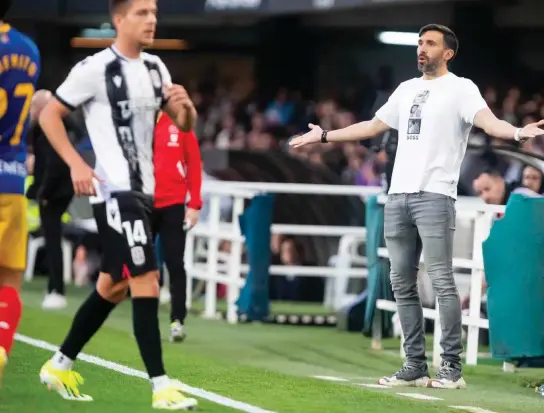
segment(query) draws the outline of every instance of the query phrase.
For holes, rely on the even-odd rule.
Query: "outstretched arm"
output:
[[[373,138],[385,132],[391,128],[388,125],[376,117],[371,120],[354,124],[342,129],[334,130],[327,133],[327,140],[330,142],[337,142],[348,141],[363,140]]]
[[[370,121],[365,121],[340,129],[326,132],[326,142],[342,142],[362,140],[373,138],[381,134],[390,129],[388,125],[376,117]],[[309,124],[310,132],[292,139],[289,143],[290,146],[296,148],[310,144],[320,142],[324,132],[320,126]]]
[[[392,94],[384,105],[376,112],[376,116],[371,121],[365,121],[340,129],[326,132],[326,140],[329,142],[341,142],[362,140],[374,138],[390,129],[398,129],[399,125],[399,101],[401,86],[399,86]],[[323,135],[323,130],[318,126],[311,124],[309,126],[311,130],[307,133],[291,140],[289,144],[296,148],[309,144],[320,142]]]
[[[518,128],[503,120],[498,119],[488,107],[487,107],[478,111],[474,119],[474,125],[483,130],[489,135],[497,138],[509,140],[524,140],[544,134],[544,130],[539,127],[544,125],[544,120],[539,122],[530,124],[522,128]]]

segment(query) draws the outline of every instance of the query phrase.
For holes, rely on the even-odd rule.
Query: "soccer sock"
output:
[[[101,297],[95,289],[81,306],[75,316],[70,330],[65,340],[60,349],[60,355],[66,357],[72,361],[76,359],[78,354],[98,330],[102,325],[116,305],[116,304],[108,301]],[[60,363],[55,368],[61,368]]]
[[[14,338],[22,313],[22,305],[18,291],[12,287],[0,287],[0,347],[4,348],[8,355],[12,349]]]
[[[162,350],[160,333],[158,315],[159,300],[155,297],[132,297],[133,315],[133,324],[134,332],[139,348],[142,359],[146,367],[150,380],[166,375],[162,358]]]

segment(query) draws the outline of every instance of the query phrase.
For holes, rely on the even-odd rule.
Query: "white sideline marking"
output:
[[[391,389],[393,388],[388,386],[377,384],[364,384],[360,383],[362,384],[356,384],[356,385],[368,388],[377,389]]]
[[[397,393],[397,395],[403,396],[420,400],[437,401],[443,400],[443,399],[423,394],[415,393]]]
[[[277,413],[272,411],[267,410],[241,402],[198,388],[193,387],[183,384],[183,391],[188,394],[210,401],[216,404],[224,406],[248,413]],[[148,380],[148,375],[144,372],[97,357],[88,354],[80,353],[78,359],[125,375],[144,379]],[[34,347],[54,352],[58,350],[58,347],[47,342],[29,337],[20,334],[16,334],[16,340]]]
[[[344,378],[337,377],[331,376],[314,376],[312,377],[318,379],[323,380],[337,382],[348,382],[348,380]]]
[[[496,413],[482,408],[477,407],[467,406],[449,406],[449,407],[454,409],[463,410],[467,412],[474,413]]]

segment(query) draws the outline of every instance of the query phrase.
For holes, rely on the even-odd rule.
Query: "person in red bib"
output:
[[[184,323],[186,315],[186,276],[183,259],[184,255],[186,231],[196,225],[202,204],[201,192],[202,178],[202,170],[200,150],[197,138],[194,132],[183,133],[173,124],[169,117],[160,113],[155,131],[154,152],[155,193],[154,202],[154,227],[158,234],[156,249],[158,254],[163,258],[169,273],[171,301],[171,329],[170,340],[178,342],[185,338]]]

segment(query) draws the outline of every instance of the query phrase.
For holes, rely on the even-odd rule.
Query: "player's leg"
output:
[[[71,369],[78,355],[86,344],[100,328],[118,303],[125,299],[128,289],[128,280],[123,278],[122,265],[124,258],[118,251],[118,246],[126,242],[124,236],[108,224],[107,213],[105,204],[98,204],[93,206],[93,211],[102,245],[103,255],[102,269],[97,282],[96,288],[79,308],[74,318],[70,329],[58,352],[43,366],[40,372],[40,378],[48,387],[57,391],[63,398],[71,400],[88,401],[93,399],[89,396],[81,394],[78,387],[81,382],[81,377]]]
[[[58,309],[66,307],[65,288],[63,276],[62,235],[62,215],[66,210],[70,202],[71,198],[51,200],[45,203],[42,201],[40,208],[41,225],[43,230],[45,241],[45,247],[49,280],[47,294],[42,304],[44,309]]]
[[[1,194],[0,199],[0,381],[14,342],[14,338],[18,327],[22,312],[22,305],[19,293],[22,282],[22,277],[26,263],[26,254],[28,233],[26,215],[26,199],[23,195]]]
[[[183,258],[184,257],[186,233],[183,228],[183,224],[185,213],[185,207],[181,204],[177,204],[160,209],[162,217],[159,229],[163,257],[166,263],[169,275],[171,302],[171,312],[170,317],[171,325],[170,340],[178,342],[183,341],[185,337],[184,324],[187,312],[186,305],[186,290],[187,280]]]
[[[80,392],[79,386],[84,382],[80,374],[72,370],[73,365],[78,355],[103,324],[117,304],[125,299],[128,289],[128,281],[115,282],[108,273],[100,273],[96,287],[77,311],[69,331],[59,350],[54,354],[52,358],[43,365],[40,371],[40,380],[51,390],[56,390],[65,400],[91,401],[92,397]]]
[[[421,243],[407,206],[407,198],[412,195],[396,194],[390,196],[385,206],[384,227],[384,234],[391,265],[390,278],[397,305],[397,309],[404,337],[404,348],[407,359],[402,368],[391,376],[380,379],[379,384],[394,386],[422,386],[427,383],[429,376],[425,353],[424,321],[417,283],[418,266],[421,253]]]
[[[424,258],[426,269],[432,283],[438,302],[442,329],[441,346],[443,350],[441,367],[437,373],[436,378],[428,382],[429,387],[454,389],[467,387],[462,375],[462,368],[460,355],[463,349],[462,342],[462,316],[460,299],[454,278],[452,261],[453,257],[453,241],[456,216],[454,199],[441,194],[423,192],[419,196],[412,199],[411,210],[423,243]]]
[[[153,389],[153,408],[184,409],[193,407],[197,405],[196,400],[185,397],[181,392],[179,383],[168,378],[164,367],[158,314],[159,302],[159,277],[153,244],[153,237],[151,227],[151,206],[147,206],[137,198],[128,198],[120,202],[120,215],[126,238],[126,263],[124,270],[128,277],[132,301],[134,334]]]

